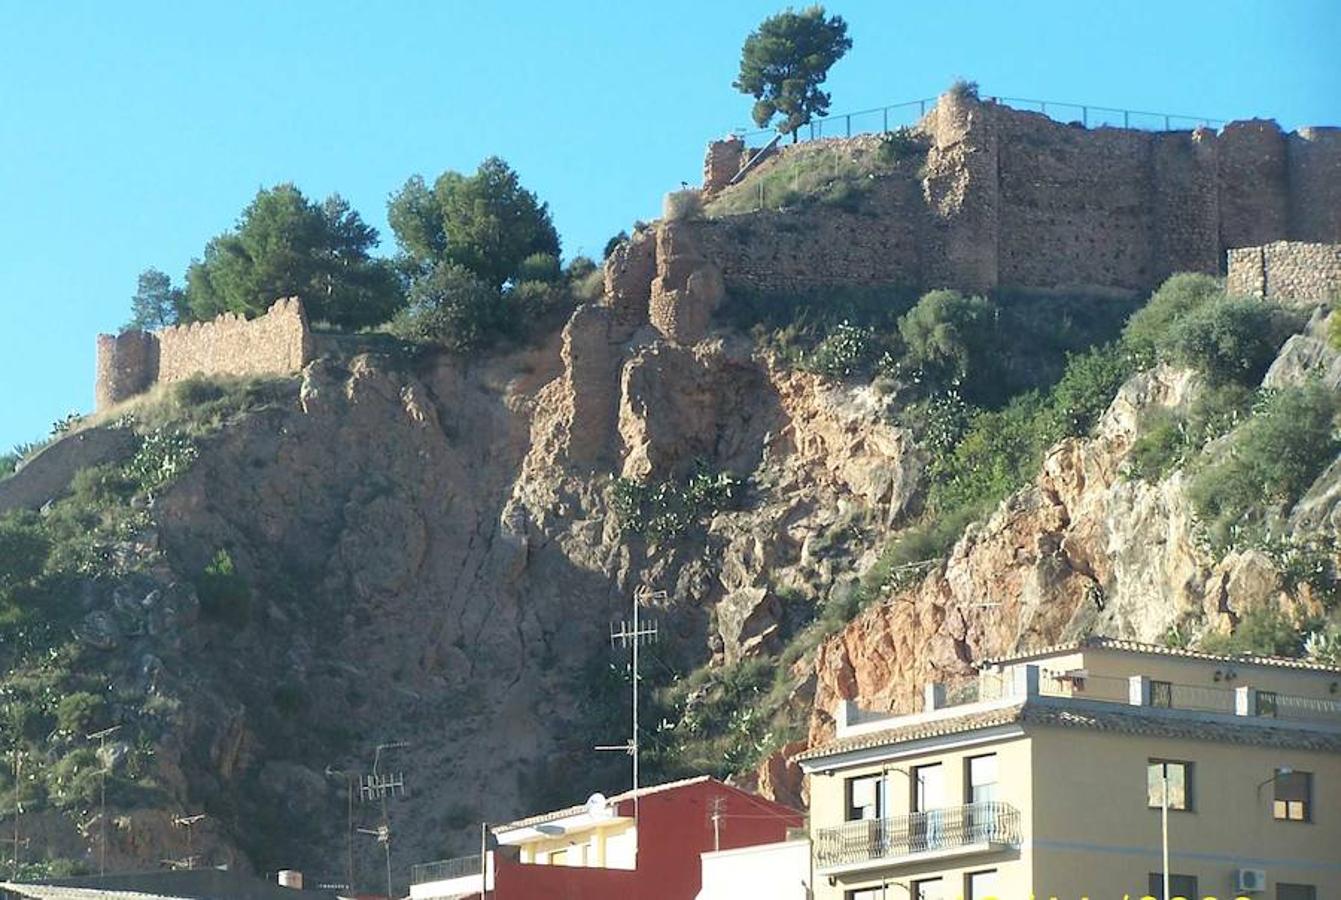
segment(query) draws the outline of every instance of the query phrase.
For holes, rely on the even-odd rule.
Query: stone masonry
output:
[[[193,376],[241,376],[288,375],[298,371],[314,357],[314,342],[301,301],[297,298],[280,299],[263,315],[251,321],[235,314],[225,314],[209,322],[175,326],[156,332],[129,331],[118,335],[98,335],[97,342],[96,407],[99,411],[147,390],[155,384],[180,381]]]
[[[946,94],[915,129],[930,146],[925,155],[874,177],[859,210],[821,203],[676,224],[708,261],[717,265],[728,291],[792,293],[830,286],[896,284],[924,290],[942,286],[975,291],[1002,289],[1145,293],[1177,270],[1223,274],[1227,249],[1281,241],[1341,242],[1341,128],[1307,128],[1288,134],[1267,119],[1231,123],[1221,131],[1152,132],[1061,123],[1040,114]],[[722,142],[713,143],[705,167],[705,192],[718,191],[730,154]],[[765,166],[786,166],[790,148],[784,148]]]
[[[1232,249],[1228,251],[1227,289],[1229,293],[1299,304],[1311,304],[1326,301],[1341,294],[1341,244],[1330,244],[1278,241],[1261,246]]]

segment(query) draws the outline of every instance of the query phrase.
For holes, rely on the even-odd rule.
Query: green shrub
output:
[[[101,780],[102,765],[95,751],[85,746],[69,751],[47,770],[46,784],[48,796],[59,809],[66,809],[90,806],[98,799]]]
[[[1274,606],[1253,609],[1241,617],[1232,633],[1228,635],[1216,634],[1207,635],[1201,642],[1200,650],[1209,653],[1296,657],[1302,655],[1304,648],[1305,630],[1300,628]]]
[[[905,348],[904,366],[917,372],[930,384],[945,387],[961,386],[966,396],[971,397],[984,386],[996,369],[995,327],[996,323],[996,307],[983,297],[965,296],[955,291],[937,290],[925,294],[912,309],[899,320],[898,329]]]
[[[978,412],[952,453],[933,460],[930,469],[932,484],[929,495],[929,504],[934,515],[975,516],[987,511],[1036,472],[1047,442],[1039,427],[1039,418],[1047,411],[1041,398],[1033,392],[1013,399],[1004,409]]]
[[[559,258],[554,254],[541,252],[531,254],[522,261],[511,279],[514,283],[529,282],[558,282],[563,274]]]
[[[743,492],[744,482],[733,474],[725,472],[713,473],[700,462],[693,473],[682,483],[669,480],[644,484],[628,479],[618,479],[614,484],[613,507],[625,533],[634,533],[656,542],[673,541],[685,535],[689,529],[717,511],[729,508],[738,501]]]
[[[1192,403],[1186,413],[1160,408],[1148,413],[1141,422],[1140,433],[1128,456],[1126,475],[1152,483],[1157,482],[1176,469],[1181,468],[1208,443],[1227,433],[1244,419],[1250,412],[1255,392],[1241,384],[1209,385]]]
[[[76,691],[61,698],[56,707],[56,723],[59,730],[69,735],[80,736],[87,734],[100,719],[105,709],[105,704],[103,698],[85,691]]]
[[[51,551],[51,541],[38,516],[32,512],[16,510],[0,515],[0,604],[15,590],[30,583],[42,573]]]
[[[702,193],[696,189],[686,189],[671,192],[665,195],[663,203],[663,218],[669,222],[689,220],[702,217],[704,207]]]
[[[1155,361],[1157,347],[1174,323],[1223,293],[1222,283],[1212,276],[1190,273],[1179,273],[1168,278],[1152,296],[1147,304],[1130,317],[1123,331],[1123,344],[1134,357],[1138,367],[1147,367]]]
[[[881,133],[878,154],[881,162],[888,166],[892,166],[906,159],[925,157],[929,146],[926,139],[909,127],[905,126]]]
[[[410,290],[407,307],[396,316],[390,327],[391,332],[402,339],[440,344],[453,352],[465,353],[485,348],[502,337],[514,333],[519,323],[500,292],[487,284],[463,266],[450,263],[438,264],[429,274],[415,280]]]
[[[200,454],[191,437],[181,431],[158,429],[145,436],[135,455],[126,465],[124,473],[142,492],[152,494],[175,480],[187,471]]]
[[[845,377],[868,373],[875,360],[876,346],[872,331],[843,321],[831,331],[805,360],[805,367],[818,373],[838,377]]]
[[[1203,469],[1189,486],[1189,495],[1214,547],[1238,546],[1243,538],[1262,531],[1271,514],[1291,507],[1341,449],[1333,427],[1338,404],[1331,392],[1318,384],[1309,387],[1288,389],[1269,395],[1255,414],[1240,428],[1227,457]]]
[[[236,571],[234,562],[227,550],[220,549],[194,582],[202,613],[206,616],[238,628],[244,627],[250,622],[252,595],[251,589],[245,578]]]
[[[1087,433],[1111,403],[1121,386],[1133,372],[1132,359],[1116,344],[1110,344],[1068,358],[1067,366],[1061,378],[1053,388],[1049,400],[1049,415],[1045,435],[1049,443],[1066,436],[1079,436]]]
[[[1202,372],[1213,382],[1259,383],[1287,337],[1302,325],[1298,317],[1275,304],[1249,298],[1217,298],[1198,306],[1173,323],[1165,334],[1156,340],[1156,355],[1172,363]]]
[[[1332,304],[1332,310],[1329,319],[1329,342],[1332,348],[1337,350],[1341,350],[1341,294],[1337,294],[1333,299]]]

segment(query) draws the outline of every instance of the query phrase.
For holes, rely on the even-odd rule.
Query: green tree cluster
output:
[[[349,329],[384,323],[401,304],[401,286],[390,264],[371,255],[379,236],[340,195],[332,195],[320,204],[307,199],[295,185],[288,183],[261,190],[243,211],[235,228],[209,241],[202,260],[192,263],[187,274],[186,304],[193,319],[205,320],[227,311],[253,317],[265,311],[277,298],[301,296],[310,317]]]

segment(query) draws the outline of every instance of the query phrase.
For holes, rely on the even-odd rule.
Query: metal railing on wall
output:
[[[1036,111],[1062,123],[1078,122],[1085,127],[1115,127],[1151,131],[1191,130],[1198,127],[1220,128],[1227,120],[1200,116],[1109,107],[1098,105],[1049,100],[995,96],[981,98],[984,103],[999,103],[1028,111]],[[833,114],[817,118],[798,129],[798,140],[849,137],[861,134],[887,132],[894,128],[915,124],[936,104],[936,98],[924,98],[847,113]],[[776,134],[776,129],[739,129],[732,131],[748,141]]]

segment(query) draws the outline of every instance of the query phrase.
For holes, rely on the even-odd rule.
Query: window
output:
[[[844,892],[844,896],[845,900],[886,900],[884,888],[876,887]]]
[[[1311,822],[1311,773],[1293,771],[1291,772],[1278,772],[1274,780],[1275,788],[1273,815],[1276,820]]]
[[[1316,887],[1312,885],[1298,884],[1293,884],[1278,882],[1276,886],[1276,900],[1316,900]]]
[[[1147,768],[1147,803],[1150,808],[1162,809],[1164,782],[1163,772],[1167,769],[1168,789],[1168,809],[1179,811],[1189,811],[1193,809],[1193,763],[1184,761],[1150,759]]]
[[[914,789],[913,804],[913,812],[925,812],[943,807],[944,784],[942,764],[937,763],[928,765],[914,767],[912,780]]]
[[[881,818],[882,813],[881,802],[881,776],[876,775],[849,779],[847,783],[848,804],[847,821],[866,820],[875,820]]]
[[[997,799],[997,756],[993,754],[968,758],[968,788],[966,792],[970,804],[989,802]]]
[[[568,865],[568,853],[567,849],[550,851],[548,859],[549,865],[562,866]]]
[[[1150,706],[1155,707],[1172,708],[1173,704],[1172,691],[1172,683],[1164,681],[1151,680],[1149,683],[1150,689]]]
[[[1198,881],[1195,876],[1170,874],[1170,890],[1173,898],[1185,898],[1185,900],[1195,900],[1200,896],[1198,890]],[[1163,874],[1158,872],[1148,874],[1148,894],[1158,900],[1170,900],[1163,896]]]
[[[970,873],[966,876],[966,887],[965,900],[984,900],[997,897],[997,874],[996,870],[985,871]]]
[[[947,900],[944,890],[943,880],[939,878],[932,878],[912,882],[910,890],[911,900]]]
[[[1257,701],[1257,707],[1256,712],[1257,716],[1274,717],[1278,716],[1278,700],[1276,692],[1268,691],[1258,691],[1256,695]]]

